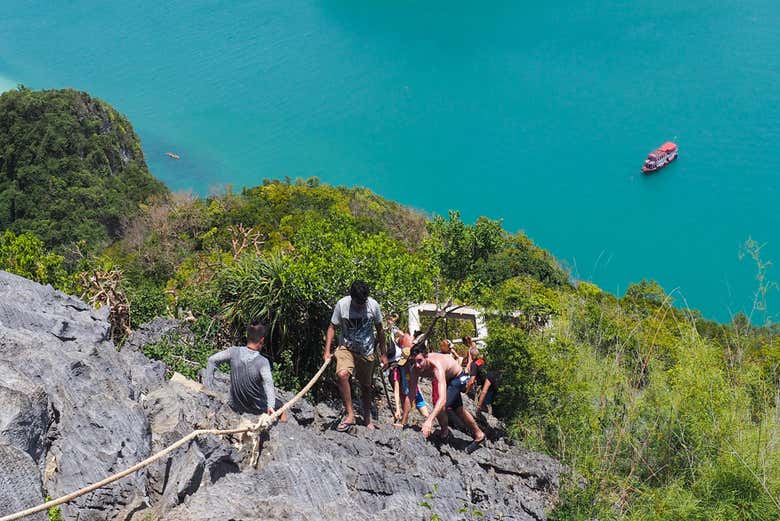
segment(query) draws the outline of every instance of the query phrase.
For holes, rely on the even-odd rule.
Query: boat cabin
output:
[[[678,149],[677,145],[671,142],[666,142],[657,149],[649,154],[646,159],[642,168],[642,172],[651,172],[659,169],[665,166],[677,157],[677,153]]]

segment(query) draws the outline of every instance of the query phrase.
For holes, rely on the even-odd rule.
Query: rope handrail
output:
[[[230,429],[199,429],[194,431],[142,461],[120,472],[114,474],[98,482],[61,497],[42,504],[4,517],[0,517],[0,521],[14,521],[25,517],[71,501],[76,498],[123,478],[147,466],[184,445],[198,436],[207,434],[220,435],[226,435],[246,433],[257,433],[268,429],[274,420],[278,418],[309,391],[324,372],[332,359],[332,357],[324,361],[324,362],[318,371],[307,384],[289,401],[270,415],[266,414],[261,415],[257,422],[249,427]],[[256,455],[252,454],[252,465],[256,464]]]

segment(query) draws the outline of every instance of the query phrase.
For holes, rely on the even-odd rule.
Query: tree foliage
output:
[[[7,230],[0,235],[0,269],[16,274],[43,284],[50,284],[61,289],[67,283],[68,275],[63,265],[64,257],[46,250],[42,241],[30,232],[25,232],[19,235]]]
[[[309,214],[297,224],[298,231],[292,238],[293,250],[284,252],[276,251],[260,254],[248,253],[228,265],[219,273],[215,282],[223,308],[223,315],[237,335],[251,317],[260,317],[270,325],[272,333],[269,351],[277,358],[287,351],[296,374],[313,370],[319,365],[324,333],[336,301],[346,293],[352,280],[361,279],[368,281],[373,295],[384,309],[406,309],[411,302],[419,301],[431,292],[433,267],[424,260],[410,254],[401,244],[382,233],[372,234],[362,233],[350,219],[325,219]]]
[[[128,120],[104,103],[75,90],[37,91],[22,88],[0,94],[0,229],[34,233],[49,248],[69,245],[83,239],[91,246],[104,245],[119,237],[123,220],[135,212],[139,203],[152,194],[166,192],[164,186],[149,174],[138,139]]]
[[[440,216],[436,216],[429,223],[428,228],[431,238],[428,244],[428,251],[440,267],[443,276],[454,282],[463,282],[468,278],[476,264],[486,262],[490,257],[501,249],[505,239],[503,230],[499,221],[494,221],[481,216],[474,225],[468,225],[462,222],[459,211],[450,211],[448,220]]]

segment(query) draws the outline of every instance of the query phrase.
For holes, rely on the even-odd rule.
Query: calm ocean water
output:
[[[738,258],[740,246],[750,236],[765,244],[763,258],[780,262],[778,183],[780,170],[780,3],[775,0],[690,0],[679,6],[662,0],[562,2],[494,2],[477,6],[471,2],[248,1],[174,0],[165,2],[4,0],[0,29],[0,88],[20,82],[32,88],[78,87],[106,100],[126,114],[139,132],[152,172],[174,189],[190,189],[202,194],[221,184],[256,185],[265,177],[316,176],[331,184],[364,185],[387,197],[433,213],[459,208],[468,221],[480,215],[503,219],[507,230],[522,230],[569,265],[575,275],[620,294],[632,282],[651,277],[709,317],[724,320],[737,311],[751,309],[755,265]],[[638,169],[647,153],[670,138],[680,144],[680,160],[658,174],[644,178]],[[780,314],[780,296],[771,295],[769,314]],[[165,158],[166,150],[182,155],[180,162]],[[780,270],[770,268],[768,276],[780,282]]]

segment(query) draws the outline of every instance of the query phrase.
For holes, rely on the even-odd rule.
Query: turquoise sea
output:
[[[506,229],[523,231],[569,265],[574,275],[618,293],[642,278],[657,279],[677,300],[722,321],[752,305],[755,265],[739,258],[740,245],[750,236],[764,244],[763,259],[780,262],[778,183],[780,167],[780,3],[775,0],[689,0],[680,4],[657,0],[602,0],[533,2],[395,1],[170,0],[165,2],[4,0],[0,29],[0,89],[22,83],[34,89],[71,87],[85,90],[113,104],[130,118],[139,134],[152,172],[173,188],[205,194],[219,185],[257,185],[264,177],[317,176],[331,184],[364,185],[389,198],[433,213],[459,208],[468,221],[480,215],[503,219]],[[643,177],[639,169],[647,153],[670,138],[680,145],[680,160],[655,176]],[[771,293],[769,314],[780,318],[780,292]],[[769,268],[768,278],[780,281],[780,270]],[[165,157],[166,150],[181,154],[180,162]]]

